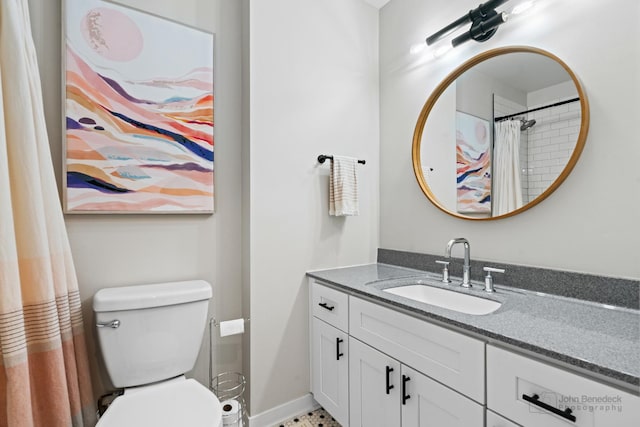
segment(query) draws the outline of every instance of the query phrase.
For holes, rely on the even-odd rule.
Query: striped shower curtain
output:
[[[20,427],[37,426],[48,427],[87,426],[95,424],[95,413],[82,322],[82,317],[77,283],[59,200],[45,125],[42,96],[33,40],[31,36],[27,0],[0,0],[0,225],[0,426]]]

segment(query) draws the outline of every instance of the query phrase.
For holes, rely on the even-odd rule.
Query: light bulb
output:
[[[417,43],[410,47],[410,54],[415,55],[416,55],[423,51],[426,47],[427,46],[425,42],[420,42],[422,43]]]
[[[450,44],[446,44],[436,49],[433,54],[434,58],[439,58],[443,56],[451,50],[452,50],[453,46]]]
[[[516,15],[519,14],[523,13],[532,8],[534,4],[534,0],[527,0],[518,4],[513,8],[512,13]]]

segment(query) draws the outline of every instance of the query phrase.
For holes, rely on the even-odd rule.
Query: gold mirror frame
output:
[[[414,173],[420,187],[429,200],[440,210],[455,217],[468,220],[481,221],[500,219],[516,215],[527,210],[543,201],[559,187],[570,173],[576,164],[584,148],[589,126],[589,107],[585,92],[576,75],[560,58],[542,49],[524,46],[513,46],[493,49],[482,53],[465,62],[445,78],[435,89],[425,104],[419,116],[414,132],[412,150],[412,156]],[[420,156],[420,150],[423,131],[429,114],[439,98],[448,87],[452,83],[465,72],[474,66],[488,59],[510,53],[530,53],[539,54],[554,60],[564,68],[574,82],[580,99],[581,111],[581,126],[574,150],[567,164],[559,176],[543,193],[533,200],[519,208],[503,215],[479,218],[462,215],[449,210],[439,202],[429,187],[423,174]]]

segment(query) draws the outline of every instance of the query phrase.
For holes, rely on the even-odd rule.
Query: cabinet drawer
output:
[[[351,335],[393,357],[405,364],[481,403],[485,402],[484,369],[485,363],[484,342],[430,323],[355,297],[351,297],[349,326]]]
[[[348,333],[348,295],[344,293],[320,284],[313,281],[311,292],[312,315]]]
[[[489,427],[520,427],[520,426],[496,414],[489,410],[486,410],[486,426]]]
[[[580,427],[635,427],[640,425],[640,398],[556,367],[492,346],[487,346],[487,407],[526,427],[566,427],[570,425]],[[571,413],[565,416],[557,415],[553,411],[561,412],[571,408]],[[533,397],[534,402],[526,401]]]

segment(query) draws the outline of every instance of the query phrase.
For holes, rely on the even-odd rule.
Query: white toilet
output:
[[[94,295],[93,308],[96,318],[97,334],[105,366],[111,381],[115,387],[124,388],[124,394],[115,398],[98,422],[97,427],[174,427],[178,426],[201,427],[222,427],[222,409],[219,400],[209,389],[192,379],[186,379],[184,374],[193,368],[199,351],[207,322],[208,302],[212,294],[211,287],[206,281],[190,281],[101,289]]]

